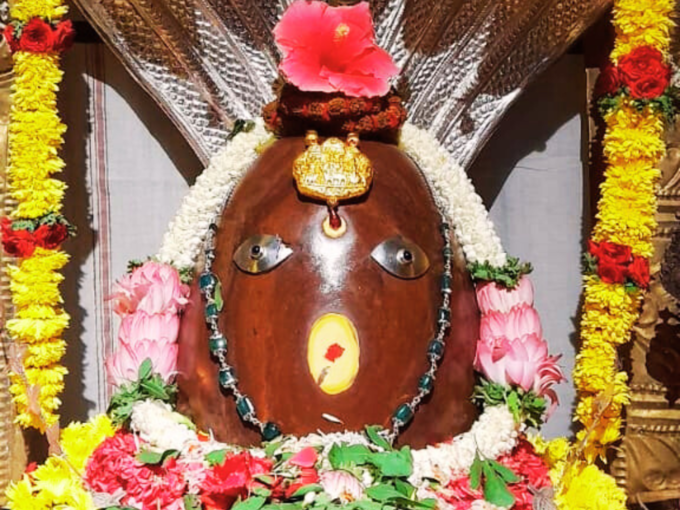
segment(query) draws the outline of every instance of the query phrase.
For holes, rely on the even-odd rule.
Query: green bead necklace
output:
[[[218,379],[221,388],[234,398],[237,414],[243,422],[253,425],[259,430],[264,441],[271,441],[282,434],[280,427],[273,421],[262,422],[258,419],[254,403],[249,397],[240,391],[234,367],[228,363],[227,356],[228,340],[219,327],[218,320],[221,307],[222,296],[218,294],[221,288],[218,277],[211,269],[215,258],[215,238],[218,227],[215,222],[211,222],[205,243],[205,267],[199,278],[199,285],[204,301],[205,321],[210,333],[209,338],[209,348],[212,356],[219,366]],[[437,316],[437,333],[428,346],[426,354],[430,366],[419,379],[416,393],[412,399],[398,406],[391,417],[391,429],[383,431],[385,438],[392,442],[397,438],[402,428],[412,421],[414,415],[423,399],[432,392],[440,360],[445,352],[445,337],[451,325],[450,302],[452,278],[452,246],[450,240],[450,225],[443,219],[440,230],[444,241],[443,255],[444,259],[444,268],[440,286],[442,299]]]

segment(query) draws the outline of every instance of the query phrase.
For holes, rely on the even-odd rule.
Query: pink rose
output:
[[[353,97],[367,97],[382,96],[388,93],[390,88],[389,80],[398,74],[399,69],[387,53],[376,45],[369,4],[362,2],[353,6],[331,7],[324,2],[298,0],[288,8],[274,30],[275,39],[283,54],[280,70],[293,85],[304,91],[329,92],[340,92]]]
[[[114,288],[114,294],[110,297],[114,302],[114,310],[119,316],[124,317],[139,310],[148,314],[179,313],[188,302],[186,298],[189,291],[188,286],[182,284],[176,269],[169,265],[150,261],[137,268],[117,282]]]
[[[139,368],[146,359],[150,359],[153,367],[153,372],[159,374],[165,382],[169,382],[176,372],[178,345],[164,340],[137,340],[131,343],[122,342],[118,350],[106,359],[105,364],[108,384],[118,387],[129,382],[133,382],[137,380]]]
[[[539,316],[535,309],[531,306],[527,305],[522,305],[512,308],[508,313],[503,313],[498,311],[494,311],[482,316],[480,328],[480,337],[482,341],[489,341],[497,338],[516,339],[528,335],[534,335],[542,339],[542,330]]]
[[[126,316],[122,321],[119,333],[119,341],[130,344],[140,340],[164,340],[169,343],[174,343],[177,339],[180,323],[179,315],[173,313],[169,313],[149,315],[141,310]]]
[[[532,306],[534,299],[534,288],[529,278],[522,276],[517,286],[513,289],[508,289],[494,282],[489,282],[478,286],[476,291],[479,308],[483,314],[487,314],[493,311],[507,313],[513,308],[520,305]]]

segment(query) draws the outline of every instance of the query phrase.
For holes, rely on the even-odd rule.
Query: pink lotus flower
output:
[[[332,500],[339,500],[342,502],[347,503],[361,499],[363,496],[363,487],[360,481],[351,474],[345,471],[330,471],[321,474],[321,484],[324,490]]]
[[[168,383],[176,372],[178,345],[164,340],[146,340],[142,339],[130,343],[122,342],[119,349],[112,355],[107,358],[105,362],[108,384],[118,387],[129,382],[133,382],[137,380],[139,368],[146,359],[150,359],[153,367],[153,372],[158,374]]]
[[[482,316],[480,327],[480,335],[481,341],[489,341],[500,338],[513,339],[520,338],[527,335],[534,335],[542,339],[542,330],[539,315],[532,306],[524,305],[513,307],[508,313],[494,311]]]
[[[182,284],[176,269],[169,265],[150,261],[126,275],[121,280],[117,282],[114,288],[114,294],[110,297],[114,302],[114,310],[119,316],[124,317],[137,311],[143,311],[150,315],[154,314],[173,313],[178,314],[188,302],[186,298],[189,291],[188,286]]]
[[[553,402],[557,402],[556,393],[551,389],[552,385],[564,379],[561,369],[557,364],[559,357],[552,357],[548,355],[547,343],[537,334],[531,334],[510,340],[503,338],[490,341],[480,341],[477,346],[477,351],[474,368],[483,374],[490,381],[504,386],[517,385],[525,391],[534,391],[537,395],[547,397]]]
[[[376,45],[369,5],[366,1],[353,6],[337,7],[328,6],[325,2],[298,0],[288,8],[274,30],[275,39],[283,54],[280,70],[292,84],[304,91],[331,92],[341,92],[349,96],[358,97],[382,96],[389,92],[389,80],[397,74],[399,70],[389,55]]]
[[[177,339],[180,323],[179,315],[171,312],[159,314],[150,315],[142,311],[137,312],[126,316],[122,321],[119,333],[119,341],[124,343],[131,344],[139,340],[164,340],[169,343],[174,343]]]
[[[487,314],[494,311],[504,313],[508,313],[512,308],[523,305],[532,306],[534,299],[534,288],[529,278],[522,276],[517,286],[513,289],[508,289],[494,282],[485,283],[477,287],[477,296],[478,304],[482,314]]]

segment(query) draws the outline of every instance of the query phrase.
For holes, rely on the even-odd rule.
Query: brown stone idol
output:
[[[336,240],[324,234],[322,224],[329,212],[324,204],[305,198],[297,192],[292,175],[293,161],[306,150],[303,138],[283,138],[267,149],[242,180],[224,209],[216,241],[216,259],[212,267],[222,282],[225,305],[218,322],[229,341],[227,359],[236,369],[241,391],[251,397],[260,420],[277,422],[284,434],[304,435],[317,431],[360,430],[369,423],[388,427],[393,411],[416,394],[420,376],[428,369],[427,348],[436,331],[437,310],[441,303],[440,280],[443,270],[441,218],[424,178],[409,158],[393,146],[376,142],[361,142],[360,149],[373,163],[374,175],[370,193],[338,207],[348,231]],[[473,288],[459,245],[452,239],[455,247],[451,303],[452,325],[433,391],[398,440],[417,447],[448,439],[469,428],[477,413],[470,401],[474,380],[472,368],[480,321]],[[260,442],[259,431],[242,423],[237,414],[232,396],[221,392],[217,378],[217,364],[210,357],[202,298],[195,282],[180,332],[178,366],[181,410],[194,418],[201,429],[212,430],[219,440],[250,446]],[[358,340],[358,367],[348,387],[332,395],[310,368],[310,332],[315,321],[328,314],[342,315],[356,332]],[[418,245],[429,258],[430,268],[418,278],[403,279],[387,272],[370,255],[382,242],[400,235]],[[277,235],[294,253],[270,271],[251,275],[236,267],[233,255],[251,235]],[[336,351],[328,351],[329,364],[350,351],[335,346]]]

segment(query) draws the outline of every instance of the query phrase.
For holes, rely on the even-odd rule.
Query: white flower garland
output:
[[[436,201],[454,226],[457,238],[463,249],[466,259],[470,263],[478,262],[483,263],[488,261],[493,267],[503,267],[507,261],[507,256],[481,198],[476,192],[471,181],[463,169],[439,143],[431,134],[407,122],[402,129],[400,140],[400,148],[414,160],[428,181]]]
[[[413,472],[408,481],[417,488],[429,491],[431,479],[445,485],[454,478],[467,475],[477,454],[486,459],[496,459],[511,452],[517,443],[520,430],[507,406],[487,407],[470,430],[457,436],[448,442],[412,451],[413,461]],[[238,451],[237,447],[212,440],[200,441],[193,426],[186,417],[172,411],[171,407],[161,402],[148,400],[134,405],[130,427],[150,449],[157,451],[176,450],[182,452],[182,456],[190,456],[198,460],[211,451],[220,450]],[[307,447],[320,448],[321,469],[331,470],[328,455],[333,444],[362,445],[380,449],[370,443],[364,435],[356,432],[313,434],[300,438],[288,437],[280,447],[280,451],[295,453]],[[248,450],[252,454],[261,458],[265,453],[258,448]],[[362,479],[364,485],[371,485],[371,479]]]
[[[259,155],[258,149],[272,139],[272,135],[265,130],[263,121],[258,119],[252,131],[239,133],[226,147],[212,158],[209,165],[198,178],[183,201],[177,214],[170,224],[157,257],[159,261],[174,265],[177,269],[193,268],[196,263],[211,221],[218,215],[235,186]]]
[[[453,226],[468,262],[488,262],[495,267],[502,267],[508,259],[483,203],[465,172],[433,136],[407,122],[402,130],[400,148],[415,161],[429,182],[434,198]],[[259,155],[258,150],[273,138],[265,129],[262,120],[257,120],[252,131],[238,134],[222,151],[212,158],[209,166],[199,177],[182,204],[164,237],[163,244],[157,256],[160,261],[172,264],[179,269],[193,268],[196,264],[209,225],[219,214],[235,186]]]

